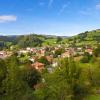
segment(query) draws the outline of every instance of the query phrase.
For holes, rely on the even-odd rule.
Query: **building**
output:
[[[44,64],[39,62],[34,62],[36,63],[32,64],[32,67],[39,71],[42,71],[44,68]]]
[[[87,52],[91,55],[93,54],[93,49],[89,48],[84,51]]]

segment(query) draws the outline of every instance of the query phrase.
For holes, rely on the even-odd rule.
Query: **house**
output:
[[[57,62],[53,62],[52,65],[52,67],[54,67],[58,66],[58,63]]]
[[[50,67],[46,69],[49,71],[47,72],[52,73],[53,71],[53,69],[54,68]]]
[[[70,57],[70,53],[69,52],[65,52],[60,56],[63,58]]]
[[[7,57],[7,53],[4,51],[0,51],[0,58],[4,59],[5,58]]]
[[[78,47],[77,50],[78,52],[82,52],[82,48],[80,47]]]
[[[45,49],[40,49],[38,50],[37,50],[36,54],[39,56],[44,56],[46,51]]]
[[[26,50],[29,51],[32,49],[29,47],[27,47]]]
[[[32,67],[39,71],[42,71],[44,68],[44,64],[39,62],[34,62],[36,63],[32,64]]]
[[[42,56],[44,56],[46,51],[44,50],[46,49],[42,49],[40,52]]]
[[[37,56],[33,56],[33,57],[29,59],[30,61],[34,63],[38,58]]]
[[[25,54],[29,52],[28,50],[21,50],[20,49],[19,54]]]
[[[76,55],[74,56],[79,56],[84,55],[83,48],[82,47],[78,47],[77,49],[76,47]]]
[[[93,49],[89,48],[88,48],[84,51],[87,52],[91,55],[93,54]]]
[[[53,57],[54,56],[46,56],[46,60],[47,59],[49,63],[52,63]]]
[[[2,52],[0,52],[0,55],[3,56],[5,54]]]
[[[37,52],[37,49],[35,48],[31,48],[30,52],[35,53]]]

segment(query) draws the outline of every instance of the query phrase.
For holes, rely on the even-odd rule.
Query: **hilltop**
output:
[[[98,28],[97,30],[89,31],[87,31],[83,33],[81,33],[77,35],[72,37],[74,42],[75,43],[77,44],[75,45],[86,45],[84,44],[90,45],[94,45],[98,43],[99,41],[100,43],[100,30]]]

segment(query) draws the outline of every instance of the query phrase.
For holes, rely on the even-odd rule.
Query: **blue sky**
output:
[[[56,35],[60,35],[69,36],[77,34],[88,30],[92,30],[100,28],[100,0],[0,0],[0,35],[4,35],[27,34],[32,33],[43,34]]]

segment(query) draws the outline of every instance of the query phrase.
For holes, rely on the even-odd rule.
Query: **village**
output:
[[[24,62],[30,61],[32,66],[32,67],[41,72],[44,68],[45,70],[45,65],[47,69],[50,72],[52,72],[53,68],[57,66],[58,64],[58,60],[61,58],[65,58],[74,57],[76,61],[77,60],[81,60],[80,59],[84,54],[86,52],[90,55],[94,54],[93,53],[93,48],[89,46],[79,47],[67,47],[60,45],[58,45],[54,47],[47,46],[49,47],[45,46],[47,47],[34,47],[32,48],[28,47],[24,49],[19,49],[17,52],[18,56],[17,56],[19,59],[21,63],[26,63]],[[13,53],[13,51],[6,51],[2,50],[4,51],[0,51],[0,58],[3,59],[4,59],[12,55]]]

